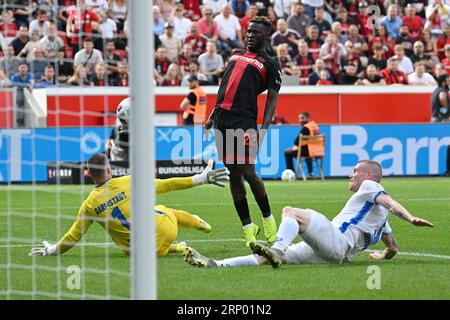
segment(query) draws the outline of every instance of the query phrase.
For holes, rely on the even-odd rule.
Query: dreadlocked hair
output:
[[[265,16],[256,16],[250,20],[250,23],[258,23],[263,24],[269,31],[272,27],[272,24],[270,20]]]

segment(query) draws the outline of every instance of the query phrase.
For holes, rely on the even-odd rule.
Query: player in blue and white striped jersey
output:
[[[267,247],[255,242],[250,244],[254,254],[252,255],[221,260],[215,260],[204,257],[191,248],[185,252],[185,260],[192,265],[203,267],[226,267],[263,264],[268,262],[274,267],[278,267],[284,263],[291,264],[314,263],[341,263],[345,261],[351,261],[353,256],[381,240],[385,243],[386,248],[382,253],[378,252],[369,255],[374,259],[391,259],[398,251],[397,245],[391,229],[388,223],[388,211],[393,214],[417,226],[424,226],[433,227],[432,223],[424,219],[412,216],[405,208],[386,193],[380,183],[382,176],[382,169],[378,162],[367,160],[363,160],[356,165],[350,178],[349,185],[350,190],[354,192],[341,211],[331,222],[322,214],[313,210],[285,207],[282,212],[282,221],[277,233],[277,239],[272,247]],[[291,244],[298,234],[304,240],[296,244]]]

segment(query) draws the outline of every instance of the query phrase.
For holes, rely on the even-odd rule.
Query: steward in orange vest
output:
[[[196,76],[192,76],[188,79],[190,91],[186,98],[182,101],[180,105],[180,109],[183,110],[183,125],[187,125],[202,124],[206,119],[207,95],[199,85],[199,82]]]

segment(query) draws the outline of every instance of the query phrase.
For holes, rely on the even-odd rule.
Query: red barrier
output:
[[[13,128],[14,126],[14,112],[15,98],[15,94],[14,90],[2,89],[2,91],[0,91],[0,128]]]
[[[290,123],[298,123],[298,113],[302,111],[309,111],[316,122],[324,124],[333,124],[378,123],[429,122],[431,116],[430,97],[433,88],[403,87],[393,87],[373,88],[355,86],[342,88],[303,87],[282,91],[279,96],[277,114],[283,116]],[[67,90],[53,91],[47,95],[47,125],[51,127],[56,126],[87,126],[110,125],[111,121],[111,115],[115,110],[118,103],[127,96],[128,91],[111,91],[91,90],[85,95],[78,95],[72,91]],[[180,114],[179,123],[181,123],[180,103],[188,92],[188,88],[175,88],[170,91],[166,88],[161,92],[156,92],[156,112],[175,112]],[[208,105],[207,114],[211,112],[216,100],[216,88],[208,87],[207,91],[208,95]],[[262,122],[264,106],[266,99],[266,95],[261,95],[258,99],[259,108],[258,123]]]

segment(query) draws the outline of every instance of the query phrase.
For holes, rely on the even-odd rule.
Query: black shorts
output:
[[[215,108],[213,116],[215,137],[215,141],[219,158],[224,164],[254,164],[256,158],[258,146],[258,135],[256,119],[250,119],[221,108]]]

